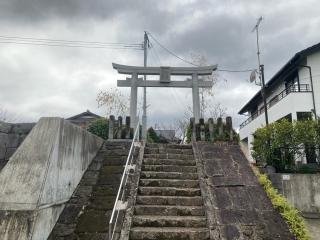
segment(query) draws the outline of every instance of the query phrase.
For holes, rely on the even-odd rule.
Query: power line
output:
[[[236,70],[222,69],[217,69],[217,71],[224,72],[251,72],[255,70],[256,69],[250,69],[240,70]]]
[[[170,54],[184,62],[194,66],[199,66],[179,56],[167,48],[162,44],[154,37],[153,36],[150,32],[147,32],[148,36],[149,34],[151,38],[161,47]]]
[[[142,47],[142,44],[138,43],[124,43],[108,42],[90,41],[71,40],[52,39],[46,38],[38,38],[24,37],[12,36],[8,36],[0,35],[0,39],[13,40],[23,41],[40,42],[50,42],[69,43],[87,44],[102,45],[116,45],[129,46],[133,46]]]
[[[175,57],[179,59],[184,62],[197,67],[200,67],[200,65],[193,63],[192,62],[185,59],[179,56],[172,51],[170,50],[162,44],[149,32],[146,33],[161,47],[166,51]],[[251,72],[255,70],[253,69],[235,70],[229,69],[217,69],[217,71],[224,72]]]
[[[138,50],[142,50],[142,44],[132,43],[114,43],[86,41],[72,40],[51,39],[47,38],[34,38],[24,37],[10,36],[6,36],[0,35],[0,44],[8,44],[27,45],[44,46],[57,47],[61,47],[84,48],[93,48],[116,49],[123,49]]]

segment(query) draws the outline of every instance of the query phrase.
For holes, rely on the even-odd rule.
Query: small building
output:
[[[95,120],[102,117],[87,110],[87,111],[84,112],[68,118],[66,120],[70,121],[70,122],[83,128],[87,128],[90,123]]]
[[[290,121],[297,121],[315,117],[315,112],[319,117],[320,111],[320,43],[296,53],[270,80],[266,84],[266,98],[268,113],[269,124],[284,118]],[[254,161],[251,155],[251,143],[253,140],[253,134],[257,128],[265,126],[265,117],[263,101],[260,90],[240,109],[239,114],[246,114],[248,117],[240,126],[239,134],[242,145],[250,161]]]

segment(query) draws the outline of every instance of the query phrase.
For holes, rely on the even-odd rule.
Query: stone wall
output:
[[[2,169],[4,165],[8,162],[9,159],[13,154],[31,130],[34,127],[35,123],[8,123],[0,121],[0,170]]]
[[[203,196],[206,209],[206,213],[211,234],[211,239],[248,239],[252,240],[271,239],[277,239],[288,240],[294,239],[282,217],[273,207],[263,188],[258,182],[248,162],[242,153],[239,145],[232,143],[219,143],[197,142],[193,141],[193,147],[200,177],[201,192]]]
[[[268,175],[270,180],[272,181],[274,187],[278,189],[279,193],[286,197],[287,200],[303,214],[315,214],[320,216],[320,174],[286,174],[274,173]]]

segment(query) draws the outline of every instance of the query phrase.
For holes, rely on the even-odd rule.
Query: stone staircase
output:
[[[199,184],[197,169],[191,145],[181,145],[147,144],[145,150],[140,179],[132,223],[130,231],[130,239],[172,239],[196,240],[209,239],[209,232]]]

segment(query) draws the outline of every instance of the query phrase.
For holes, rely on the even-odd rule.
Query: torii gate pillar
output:
[[[133,73],[132,75],[131,82],[131,87],[130,104],[130,112],[131,124],[130,124],[132,128],[135,128],[137,123],[137,90],[138,92],[137,83],[138,77],[137,73]]]
[[[193,106],[193,112],[196,124],[197,122],[198,124],[200,117],[200,107],[199,90],[198,80],[198,76],[196,73],[192,75],[192,88]]]

